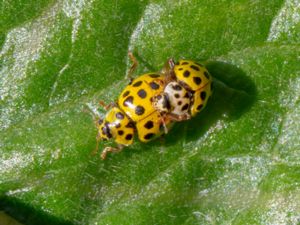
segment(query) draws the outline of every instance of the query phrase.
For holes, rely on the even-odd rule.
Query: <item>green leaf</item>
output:
[[[294,224],[300,223],[300,98],[300,35],[300,9],[298,0],[274,1],[128,1],[124,0],[108,1],[64,0],[58,1],[6,0],[1,3],[0,46],[1,44],[0,101],[0,208],[24,224]],[[127,55],[128,50],[132,50],[140,62],[136,75],[148,71],[159,71],[170,56],[176,59],[186,58],[204,62],[215,79],[215,91],[206,109],[190,121],[178,123],[162,141],[158,140],[145,144],[137,141],[119,154],[111,154],[106,161],[90,154],[96,145],[96,130],[92,116],[86,109],[98,110],[100,99],[108,103],[114,101],[127,83],[125,76],[130,64]],[[100,143],[101,150],[107,143]],[[106,113],[99,109],[102,116]]]

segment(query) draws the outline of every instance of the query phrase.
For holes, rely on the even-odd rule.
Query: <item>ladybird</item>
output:
[[[187,120],[194,116],[202,110],[206,105],[208,100],[212,93],[212,78],[206,68],[201,64],[188,60],[180,60],[175,64],[173,60],[169,60],[165,67],[162,71],[164,71],[165,77],[164,82],[165,84],[164,91],[158,95],[154,96],[152,100],[152,103],[155,109],[165,114],[165,116],[174,121],[178,121]]]
[[[202,110],[206,105],[209,98],[212,94],[212,77],[209,73],[207,69],[203,65],[193,61],[187,60],[180,60],[174,65],[173,70],[175,75],[178,82],[182,84],[188,90],[193,94],[192,100],[192,104],[190,110],[191,116],[194,116]]]
[[[100,119],[98,122],[98,133],[97,140],[107,140],[112,138],[117,143],[117,147],[106,147],[101,154],[102,159],[105,159],[108,152],[116,152],[121,151],[124,146],[132,145],[134,136],[136,132],[140,141],[147,142],[167,132],[167,131],[172,125],[171,121],[161,116],[160,112],[153,107],[152,100],[153,97],[161,93],[164,90],[163,81],[165,77],[158,73],[150,73],[139,76],[138,78],[132,80],[124,89],[121,93],[115,105],[107,113],[104,119]]]

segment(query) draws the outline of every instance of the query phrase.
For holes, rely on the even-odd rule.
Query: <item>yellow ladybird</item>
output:
[[[117,104],[110,109],[103,120],[101,118],[98,122],[98,133],[97,140],[107,140],[112,138],[117,143],[117,147],[106,147],[101,154],[102,159],[105,159],[107,152],[118,152],[125,146],[131,145],[133,143],[134,133],[137,132],[138,138],[143,142],[147,142],[167,131],[166,128],[171,126],[171,121],[161,116],[160,112],[155,109],[152,104],[152,98],[163,91],[163,82],[164,78],[162,75],[154,73],[149,73],[140,76],[132,81],[130,84],[125,87],[118,99]]]
[[[177,81],[187,88],[193,95],[192,100],[192,104],[190,109],[191,113],[191,116],[195,116],[199,112],[206,106],[208,100],[212,93],[212,78],[207,69],[201,64],[188,60],[179,60],[179,62],[175,64],[173,70],[176,77]]]
[[[176,64],[170,59],[163,70],[165,75],[164,82],[164,91],[153,97],[152,102],[155,109],[164,115],[164,116],[172,121],[180,121],[187,120],[194,116],[206,106],[208,100],[212,93],[212,78],[206,68],[202,64],[187,60],[181,60]]]

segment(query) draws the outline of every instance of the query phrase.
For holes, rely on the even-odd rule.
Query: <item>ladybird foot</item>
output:
[[[135,71],[138,65],[138,63],[137,59],[136,59],[131,51],[128,51],[128,56],[130,59],[132,63],[132,64],[127,73],[126,79],[127,77],[130,81],[131,83],[133,79],[132,76],[133,72]]]
[[[190,114],[186,113],[181,115],[178,115],[170,113],[170,114],[167,115],[170,120],[173,121],[179,122],[182,121],[189,120],[191,118]]]
[[[115,102],[112,102],[108,104],[107,105],[104,101],[100,100],[99,103],[100,107],[101,106],[107,111],[111,108],[117,105],[116,104]]]
[[[118,145],[117,147],[112,147],[108,146],[110,147],[105,147],[101,154],[101,159],[104,160],[106,159],[107,155],[109,152],[113,153],[117,153],[121,151],[122,151],[123,147],[122,145]]]

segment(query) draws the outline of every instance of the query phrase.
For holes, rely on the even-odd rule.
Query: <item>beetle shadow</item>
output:
[[[197,139],[203,135],[219,120],[231,121],[239,119],[242,115],[248,111],[257,99],[257,90],[254,83],[246,74],[246,73],[239,68],[231,64],[218,61],[209,61],[206,66],[208,70],[214,78],[213,89],[213,93],[208,102],[206,108],[191,120],[176,124],[174,128],[166,138],[165,145],[170,146],[174,145],[174,142],[178,142],[184,136],[186,141],[191,141]]]

